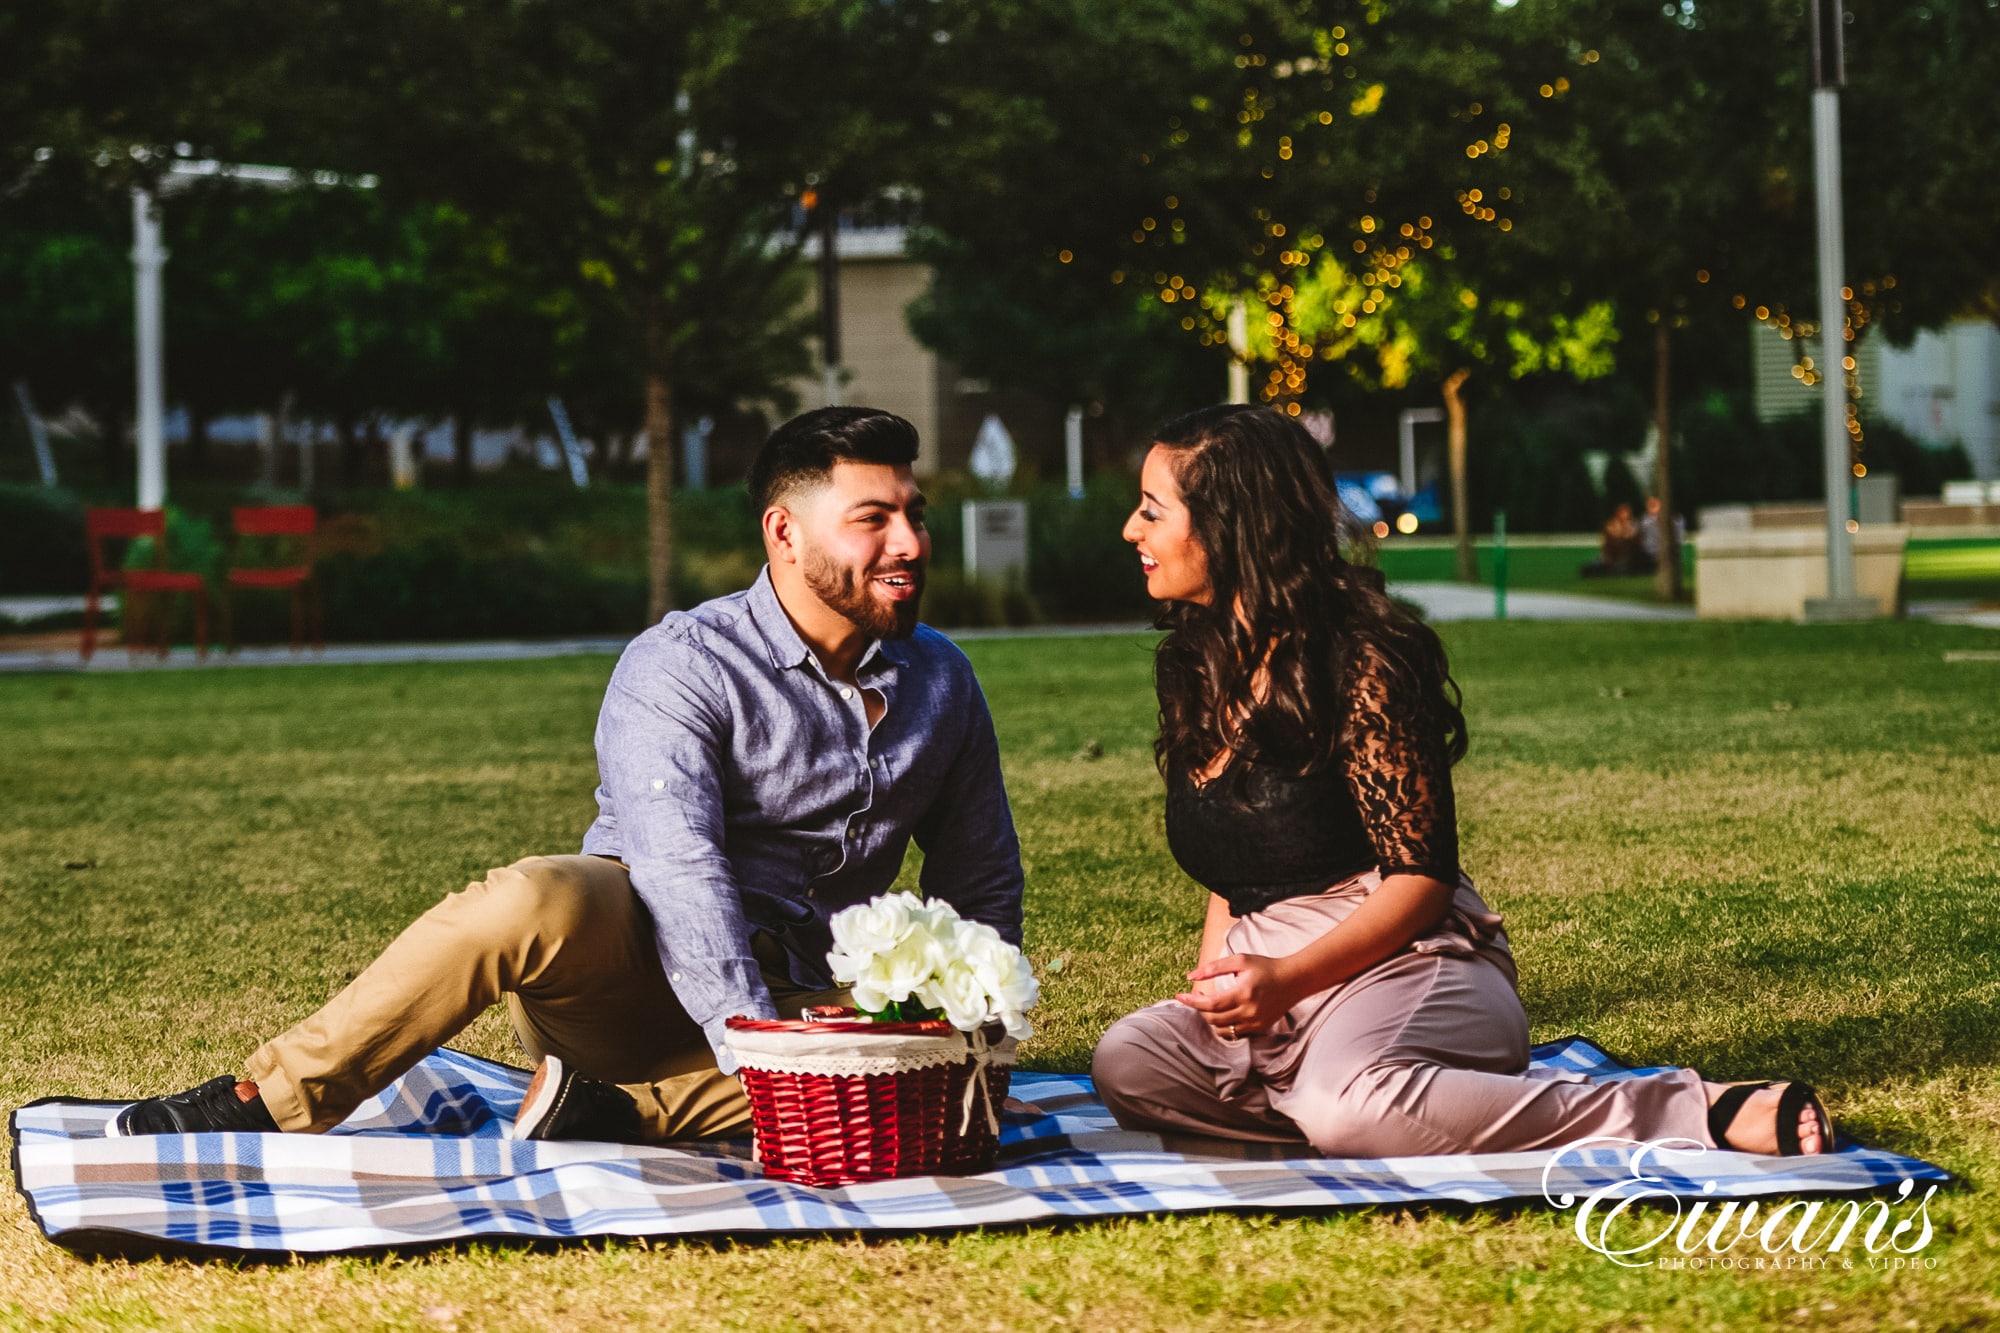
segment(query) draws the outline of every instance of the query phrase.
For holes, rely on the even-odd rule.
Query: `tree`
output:
[[[1159,303],[1127,253],[1140,218],[1161,213],[1158,155],[1169,146],[1174,118],[1217,77],[1235,78],[1233,59],[1244,6],[1212,0],[1170,4],[1159,0],[1011,0],[1005,4],[950,7],[916,79],[937,132],[915,146],[907,160],[911,183],[922,193],[926,233],[919,252],[934,268],[934,286],[911,314],[918,336],[975,376],[1062,402],[1102,404],[1113,421],[1183,406],[1222,376],[1218,358],[1180,330],[1180,313]]]
[[[1537,134],[1526,70],[1559,60],[1560,48],[1505,14],[1415,1],[1403,4],[1321,5],[1309,15],[1241,34],[1236,66],[1250,74],[1229,100],[1202,99],[1197,120],[1176,119],[1173,141],[1205,148],[1194,185],[1173,192],[1177,211],[1196,210],[1167,237],[1208,256],[1198,284],[1168,269],[1154,273],[1159,300],[1190,310],[1181,323],[1214,345],[1232,341],[1229,318],[1247,307],[1246,339],[1234,352],[1265,369],[1258,396],[1290,412],[1302,411],[1313,368],[1331,363],[1363,383],[1398,389],[1416,375],[1435,376],[1446,407],[1460,578],[1476,578],[1469,523],[1465,386],[1475,367],[1501,367],[1514,378],[1546,372],[1586,377],[1607,373],[1616,332],[1609,308],[1551,277],[1558,245],[1553,228],[1538,242],[1516,225],[1535,183],[1558,172],[1566,152]],[[1149,228],[1143,222],[1132,241],[1144,245]]]
[[[1655,450],[1652,489],[1663,510],[1655,593],[1668,601],[1681,596],[1672,464],[1675,333],[1698,326],[1722,334],[1733,319],[1723,293],[1811,283],[1810,214],[1809,146],[1802,136],[1804,48],[1798,18],[1772,2],[1729,6],[1683,3],[1663,7],[1648,0],[1526,0],[1517,19],[1566,49],[1562,70],[1541,86],[1544,131],[1567,147],[1545,185],[1549,224],[1566,238],[1565,268],[1573,283],[1616,304],[1651,356]]]
[[[1454,403],[1470,363],[1571,370],[1583,362],[1558,354],[1573,341],[1609,338],[1602,312],[1542,281],[1498,210],[1510,192],[1491,178],[1534,94],[1516,67],[1557,58],[1546,39],[1489,11],[1422,0],[1396,4],[1323,2],[1300,7],[1257,4],[1067,7],[1061,16],[1019,4],[996,42],[1006,49],[1013,131],[979,137],[976,169],[953,163],[958,188],[929,210],[951,259],[918,326],[938,341],[945,312],[969,310],[947,350],[986,373],[1035,387],[1103,382],[1122,350],[1097,330],[1176,327],[1207,355],[1219,388],[1223,360],[1237,354],[1259,366],[1258,396],[1293,413],[1309,402],[1311,372],[1330,362],[1362,382],[1399,387],[1414,373],[1435,375]],[[1230,351],[1231,314],[1248,311],[1248,342]],[[1411,300],[1427,278],[1438,298],[1429,314]],[[1060,153],[1072,169],[1051,177],[1048,154]],[[1101,72],[1079,79],[1066,60]],[[1463,457],[1463,411],[1453,431]],[[1448,276],[1468,264],[1477,278]]]
[[[86,166],[71,159],[39,164],[31,177],[0,202],[0,290],[9,294],[0,304],[0,387],[27,380],[45,410],[52,413],[72,404],[84,405],[100,426],[101,469],[107,483],[117,481],[122,465],[122,427],[131,401],[133,378],[130,206],[100,186]]]
[[[790,229],[792,204],[804,177],[842,159],[854,126],[827,94],[831,70],[844,79],[869,7],[856,0],[732,4],[634,0],[613,7],[524,6],[487,1],[453,8],[411,5],[389,12],[390,54],[367,65],[390,104],[419,119],[423,130],[405,148],[434,162],[424,186],[509,228],[522,252],[567,269],[613,312],[637,349],[648,456],[650,615],[669,609],[672,566],[671,496],[678,399],[770,392],[774,385],[746,385],[743,370],[783,371],[792,363],[772,350],[797,339],[796,234]],[[731,362],[715,349],[763,348],[758,357]]]

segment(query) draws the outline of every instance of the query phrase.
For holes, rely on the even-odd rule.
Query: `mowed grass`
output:
[[[1905,559],[1906,596],[1913,600],[1968,600],[1978,602],[2000,602],[2000,541],[1987,538],[1917,538],[1910,540]],[[1508,587],[1520,590],[1569,593],[1643,601],[1655,598],[1651,575],[1584,578],[1579,568],[1599,555],[1595,541],[1544,545],[1536,538],[1510,545],[1507,555]],[[1390,538],[1381,543],[1377,561],[1391,582],[1438,582],[1456,580],[1455,551],[1449,540]],[[1491,585],[1496,577],[1495,549],[1489,538],[1475,543],[1480,583]],[[1686,580],[1690,590],[1699,576],[1699,559],[1692,549],[1685,553]]]
[[[1851,1133],[1944,1164],[1962,1180],[1931,1203],[1933,1269],[1679,1272],[1618,1268],[1577,1242],[1572,1215],[1543,1209],[1373,1209],[1312,1216],[1209,1215],[931,1237],[613,1243],[530,1250],[473,1246],[398,1259],[336,1258],[269,1266],[76,1260],[41,1239],[10,1189],[0,1230],[0,1328],[990,1329],[1497,1328],[1977,1327],[2000,1320],[2000,868],[2000,662],[1944,662],[1946,650],[2000,648],[2000,635],[1944,626],[1574,625],[1514,623],[1446,627],[1475,740],[1458,774],[1466,863],[1510,925],[1537,1039],[1582,1030],[1629,1059],[1696,1064],[1714,1078],[1795,1074],[1817,1083]],[[262,1037],[311,1010],[441,893],[526,853],[573,848],[592,811],[591,730],[608,658],[523,663],[0,678],[0,1105],[48,1095],[137,1096],[232,1071]],[[1163,849],[1146,638],[985,641],[969,646],[993,704],[1029,871],[1028,947],[1048,978],[1030,1065],[1076,1070],[1108,1021],[1173,989],[1193,950],[1202,902]],[[518,1058],[496,1013],[458,1043],[501,1060]]]

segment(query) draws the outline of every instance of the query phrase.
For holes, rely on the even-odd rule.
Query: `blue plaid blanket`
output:
[[[967,1178],[921,1177],[822,1190],[764,1178],[745,1143],[639,1147],[573,1142],[515,1142],[502,1136],[525,1091],[528,1072],[447,1050],[438,1052],[328,1135],[232,1134],[106,1138],[103,1125],[122,1103],[50,1099],[21,1108],[12,1118],[15,1178],[40,1229],[55,1243],[86,1251],[148,1248],[311,1253],[423,1245],[475,1237],[557,1238],[763,1232],[912,1231],[1168,1211],[1317,1209],[1349,1205],[1542,1198],[1557,1206],[1644,1175],[1634,1191],[1714,1197],[1865,1191],[1907,1180],[1944,1181],[1947,1173],[1925,1162],[1850,1144],[1822,1157],[1782,1159],[1725,1152],[1649,1153],[1635,1165],[1633,1146],[1604,1145],[1550,1152],[1364,1160],[1313,1159],[1306,1147],[1181,1140],[1119,1130],[1084,1077],[1017,1071],[996,1171]],[[1534,1067],[1608,1079],[1637,1075],[1579,1037],[1535,1048]]]

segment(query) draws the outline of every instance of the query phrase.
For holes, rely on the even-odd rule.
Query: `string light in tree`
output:
[[[1862,457],[1866,437],[1859,405],[1865,394],[1854,351],[1861,335],[1875,320],[1878,307],[1884,307],[1892,314],[1900,309],[1900,302],[1890,295],[1897,285],[1893,274],[1863,283],[1858,291],[1852,287],[1841,288],[1844,312],[1840,355],[1823,346],[1818,359],[1802,351],[1791,369],[1792,377],[1808,388],[1820,385],[1837,369],[1846,399],[1844,419],[1850,442],[1850,465],[1855,477],[1866,476],[1867,469]],[[1751,306],[1749,298],[1740,292],[1731,298],[1733,308],[1750,313],[1757,322],[1776,331],[1783,340],[1803,342],[1818,336],[1821,328],[1813,321],[1793,318],[1783,304]]]
[[[1316,227],[1298,227],[1253,206],[1256,227],[1241,269],[1233,266],[1193,281],[1170,260],[1171,249],[1111,273],[1112,283],[1151,277],[1153,296],[1206,346],[1227,346],[1231,310],[1247,300],[1256,329],[1250,358],[1271,361],[1256,389],[1262,400],[1297,415],[1313,362],[1336,361],[1363,344],[1376,347],[1387,381],[1394,334],[1386,321],[1407,268],[1437,246],[1434,218],[1424,215],[1397,222],[1368,213],[1354,220],[1344,251]],[[1276,59],[1258,50],[1255,35],[1243,32],[1233,65],[1247,77],[1234,108],[1219,108],[1230,120],[1211,128],[1232,137],[1258,179],[1268,181],[1314,156],[1310,137],[1349,118],[1372,117],[1384,103],[1385,87],[1360,78],[1353,39],[1341,25],[1316,32],[1311,53]],[[1177,192],[1161,196],[1161,207],[1133,220],[1127,239],[1136,248],[1185,244],[1189,227]],[[1337,76],[1353,82],[1344,117],[1337,106],[1285,110],[1282,80],[1321,74],[1320,91],[1332,92]],[[1506,233],[1517,225],[1499,207],[1513,198],[1510,187],[1485,185],[1459,192],[1458,203],[1468,217]],[[1465,146],[1468,162],[1507,152],[1515,127],[1500,121]],[[1201,128],[1184,122],[1184,112],[1166,119],[1162,165]],[[1559,97],[1570,89],[1563,76],[1543,87],[1543,97]],[[1470,121],[1487,113],[1481,102],[1471,102],[1461,117]],[[1079,248],[1060,251],[1060,262],[1071,263]],[[1599,53],[1589,50],[1579,63],[1595,64]],[[1154,155],[1141,153],[1141,164],[1154,165]],[[1407,366],[1409,347],[1395,351]]]

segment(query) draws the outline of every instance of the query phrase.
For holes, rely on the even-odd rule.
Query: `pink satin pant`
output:
[[[1171,1000],[1139,1011],[1114,1024],[1096,1048],[1092,1071],[1101,1098],[1125,1128],[1275,1142],[1305,1141],[1327,1157],[1370,1157],[1523,1151],[1555,1147],[1590,1137],[1681,1138],[1710,1146],[1703,1084],[1690,1069],[1610,1082],[1528,1072],[1528,1026],[1497,917],[1487,911],[1466,881],[1450,919],[1440,931],[1346,983],[1301,1002],[1270,1033],[1231,1041],[1218,1034],[1194,1011]],[[1331,930],[1380,883],[1372,874],[1237,920],[1228,937],[1231,952],[1283,956]]]

